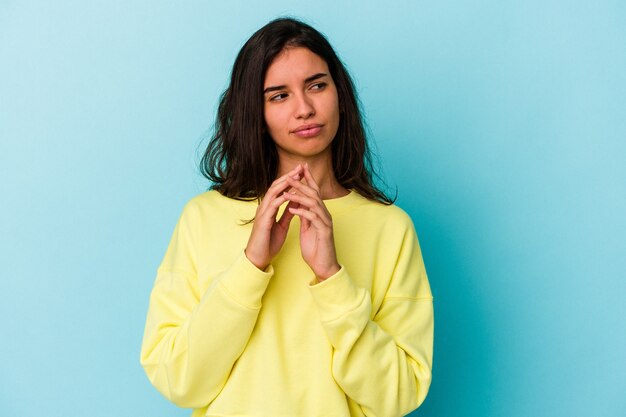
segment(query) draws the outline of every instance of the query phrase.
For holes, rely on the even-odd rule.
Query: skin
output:
[[[264,85],[264,115],[267,129],[277,148],[279,159],[279,176],[271,185],[257,209],[252,231],[245,252],[247,257],[259,269],[265,270],[284,244],[291,220],[297,215],[300,219],[300,244],[302,256],[320,283],[340,270],[335,251],[332,219],[323,200],[344,196],[349,192],[337,182],[333,172],[331,143],[337,133],[340,117],[337,91],[326,62],[306,48],[285,48],[267,69]],[[284,202],[288,202],[286,209],[277,221],[278,209]],[[304,126],[314,126],[307,133],[297,132]]]

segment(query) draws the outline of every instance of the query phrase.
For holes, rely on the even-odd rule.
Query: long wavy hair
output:
[[[379,177],[372,162],[373,156],[367,143],[363,120],[353,82],[349,74],[326,38],[314,28],[294,18],[280,18],[270,22],[259,30],[244,44],[235,61],[229,85],[220,100],[213,134],[201,160],[200,167],[202,174],[213,183],[211,187],[227,197],[244,200],[261,199],[278,174],[278,155],[276,147],[265,126],[263,88],[266,71],[275,58],[287,47],[304,47],[321,57],[327,64],[338,93],[340,120],[337,133],[331,144],[333,172],[338,182],[347,189],[353,189],[366,198],[390,205],[393,201],[373,183],[373,179]]]

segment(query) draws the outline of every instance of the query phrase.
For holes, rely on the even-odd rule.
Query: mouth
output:
[[[319,124],[309,124],[300,126],[291,132],[297,136],[306,138],[315,136],[320,133],[321,129],[322,129],[323,125]]]

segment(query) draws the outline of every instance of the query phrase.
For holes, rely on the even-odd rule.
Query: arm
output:
[[[300,194],[287,194],[287,199],[299,205],[289,210],[301,218],[300,243],[303,258],[316,276],[316,285],[309,286],[312,296],[318,307],[321,321],[333,349],[332,372],[337,383],[351,400],[357,403],[365,414],[371,416],[401,416],[418,407],[423,401],[430,386],[433,342],[433,314],[432,297],[413,224],[408,217],[392,228],[400,233],[401,241],[392,236],[393,242],[378,242],[382,246],[397,245],[398,249],[394,254],[395,259],[388,259],[389,255],[383,254],[379,260],[381,264],[389,264],[389,275],[376,278],[388,284],[384,299],[377,311],[373,313],[370,292],[356,285],[345,269],[338,264],[334,244],[332,219],[321,198],[319,187],[305,164],[304,171],[304,184],[287,177],[288,184]]]
[[[433,311],[432,298],[415,233],[411,227],[406,231],[386,295],[379,309],[373,315],[370,292],[357,286],[344,268],[324,282],[311,286],[310,290],[319,310],[322,324],[334,349],[332,368],[334,378],[347,395],[360,406],[366,416],[402,416],[417,408],[425,399],[431,379],[433,340]]]
[[[210,403],[218,394],[227,380],[233,365],[244,349],[256,322],[261,305],[261,299],[273,273],[271,265],[265,273],[253,266],[242,252],[225,271],[213,278],[209,287],[204,294],[200,294],[196,270],[196,258],[193,232],[198,229],[194,219],[193,207],[187,206],[178,222],[152,291],[141,352],[141,363],[152,384],[167,398],[181,407],[202,407]]]
[[[235,362],[243,353],[257,320],[263,296],[274,272],[270,262],[283,245],[293,215],[287,211],[276,221],[278,208],[286,199],[283,194],[288,187],[287,178],[300,178],[303,167],[299,166],[274,181],[257,209],[252,231],[246,248],[226,270],[211,279],[209,288],[202,295],[199,288],[196,264],[198,240],[194,233],[201,229],[193,204],[188,204],[175,230],[168,250],[158,273],[151,297],[141,355],[141,362],[151,382],[167,398],[181,407],[202,407],[214,400],[225,384]]]

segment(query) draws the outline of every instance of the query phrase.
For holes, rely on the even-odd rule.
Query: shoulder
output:
[[[252,201],[246,201],[236,200],[225,196],[215,190],[209,190],[193,197],[185,204],[182,212],[181,217],[191,222],[204,222],[212,220],[223,221],[229,219],[240,219],[246,216],[251,212],[253,216],[256,208],[256,200]]]
[[[216,190],[208,190],[189,199],[185,205],[184,210],[186,211],[201,210],[205,208],[209,208],[218,207],[230,204],[231,199],[224,196]]]
[[[394,204],[388,205],[375,201],[370,200],[362,196],[358,195],[358,202],[351,211],[352,215],[369,224],[397,231],[413,230],[413,223],[411,218],[405,210]]]

